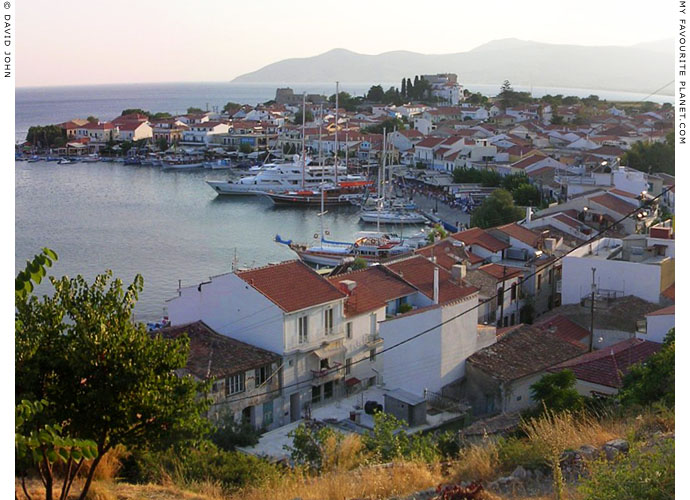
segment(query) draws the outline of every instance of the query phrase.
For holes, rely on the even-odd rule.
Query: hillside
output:
[[[529,85],[546,87],[583,88],[637,92],[652,92],[673,79],[673,67],[672,44],[670,40],[642,43],[627,47],[609,46],[587,46],[551,44],[513,39],[503,39],[489,42],[466,52],[446,54],[423,54],[405,51],[395,51],[374,55],[360,54],[344,49],[335,49],[312,57],[287,59],[270,64],[253,72],[238,76],[232,82],[241,83],[322,82],[333,81],[374,83],[400,80],[403,76],[408,77],[423,73],[456,72],[463,83],[498,84],[507,79],[515,85]]]

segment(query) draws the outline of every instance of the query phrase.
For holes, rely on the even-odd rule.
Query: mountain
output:
[[[399,82],[402,78],[422,74],[445,72],[457,73],[461,83],[491,84],[500,83],[507,79],[514,85],[566,88],[582,88],[650,93],[674,79],[673,45],[671,40],[646,42],[631,46],[585,46],[542,43],[511,38],[492,41],[466,52],[447,54],[423,54],[406,51],[395,51],[374,55],[360,54],[344,49],[335,49],[312,57],[287,59],[270,64],[253,72],[239,76],[232,81],[238,83],[297,83],[337,81],[355,83]]]

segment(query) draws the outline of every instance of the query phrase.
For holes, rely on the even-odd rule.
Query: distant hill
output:
[[[544,43],[514,39],[494,40],[466,52],[447,54],[422,54],[406,51],[396,51],[373,55],[360,54],[344,49],[334,49],[314,57],[288,59],[270,64],[256,71],[239,76],[232,81],[238,83],[326,82],[335,80],[351,83],[397,82],[403,77],[412,77],[416,74],[444,72],[458,73],[461,83],[494,84],[509,79],[513,85],[571,88],[583,88],[650,93],[674,79],[673,46],[672,40],[646,42],[627,47],[611,46],[599,46],[595,47]],[[667,88],[662,93],[671,95],[672,91]]]

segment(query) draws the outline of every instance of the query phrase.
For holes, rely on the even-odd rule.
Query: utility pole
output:
[[[595,304],[594,306],[595,298],[596,287],[595,280],[595,276],[596,268],[591,268],[592,272],[591,297],[590,313],[591,317],[590,326],[590,333],[589,352],[593,352],[594,332],[594,316]]]
[[[501,287],[501,293],[500,297],[501,301],[501,310],[500,319],[497,319],[497,326],[503,326],[504,305],[505,301],[505,288],[506,270],[506,266],[502,264],[503,272],[503,277]]]

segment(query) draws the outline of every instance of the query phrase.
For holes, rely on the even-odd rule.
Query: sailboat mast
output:
[[[385,200],[385,180],[386,152],[386,129],[383,127],[382,159],[382,171],[379,176],[379,188],[377,206],[377,232],[380,232],[380,214],[383,204]]]
[[[338,116],[339,94],[339,83],[340,82],[336,81],[336,91],[335,104],[336,108],[335,113],[335,158],[334,162],[335,178],[335,183],[338,184],[338,154],[339,150],[338,145]]]
[[[305,183],[305,171],[306,167],[305,148],[305,140],[306,106],[306,92],[303,92],[303,98],[302,121],[302,180],[302,189],[304,189]]]
[[[319,114],[320,112],[319,127],[319,165],[321,168],[321,175],[323,175],[322,151],[322,135],[323,113],[323,104],[321,104]]]

